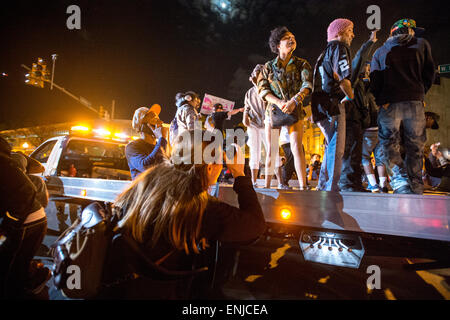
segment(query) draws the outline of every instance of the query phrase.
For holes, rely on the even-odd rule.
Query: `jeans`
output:
[[[363,135],[362,158],[362,162],[363,166],[371,164],[371,155],[373,151],[376,166],[380,166],[383,165],[383,153],[382,148],[379,142],[378,135],[378,129],[376,130],[365,130]]]
[[[362,154],[363,134],[361,123],[358,121],[346,121],[346,133],[344,154],[342,158],[342,169],[339,184],[340,189],[343,190],[350,188],[360,192],[363,188],[362,183],[362,177],[363,171],[361,165]]]
[[[391,185],[394,191],[401,187],[409,185],[414,193],[422,194],[424,186],[422,179],[423,157],[424,146],[426,139],[426,124],[423,101],[406,101],[404,102],[392,103],[386,108],[380,108],[378,119],[379,131],[379,139],[383,149],[383,159],[389,174],[392,176]],[[403,149],[406,157],[402,160],[400,149],[400,141],[403,141]],[[404,130],[399,130],[401,126]]]
[[[294,158],[292,152],[291,153],[290,143],[286,143],[281,145],[282,148],[285,155],[286,161],[284,165],[283,167],[282,165],[282,180],[285,185],[289,185],[289,181],[292,177],[295,171]]]
[[[338,184],[340,179],[342,164],[342,158],[344,154],[345,144],[346,121],[345,120],[345,107],[344,103],[339,105],[340,114],[317,122],[318,125],[325,137],[326,143],[326,147],[318,181],[317,190],[328,191],[339,191],[339,187]]]

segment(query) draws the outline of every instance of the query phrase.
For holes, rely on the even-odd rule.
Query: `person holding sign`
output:
[[[312,92],[312,69],[309,63],[304,59],[294,56],[293,53],[297,45],[295,37],[285,26],[272,30],[269,40],[269,45],[273,53],[277,54],[276,59],[266,62],[257,82],[259,96],[269,103],[266,112],[265,128],[267,140],[271,146],[266,157],[266,188],[270,187],[271,180],[273,173],[272,154],[278,150],[278,137],[272,137],[273,133],[278,132],[278,130],[271,130],[281,127],[274,122],[275,118],[289,118],[282,125],[288,128],[290,142],[300,190],[307,190],[306,175],[306,164],[305,157],[302,146],[303,130],[303,119],[306,115],[303,109],[303,100]]]
[[[231,118],[231,116],[244,111],[244,108],[234,109],[230,111],[224,111],[224,108],[222,104],[218,103],[217,102],[214,106],[214,112],[210,115],[211,122],[210,124],[215,128],[219,130],[223,133],[224,131],[224,121]]]

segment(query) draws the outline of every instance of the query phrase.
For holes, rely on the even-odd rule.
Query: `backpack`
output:
[[[318,58],[315,65],[313,73],[313,88],[311,96],[311,102],[312,122],[316,123],[323,120],[335,115],[339,115],[339,105],[340,101],[323,90],[322,85],[322,77],[320,72],[320,68],[323,62],[325,55],[325,50]]]
[[[209,269],[206,267],[194,268],[190,270],[178,271],[167,270],[159,265],[174,252],[171,252],[156,262],[149,260],[132,237],[123,232],[118,226],[119,216],[116,211],[113,215],[112,210],[106,209],[97,201],[87,206],[82,212],[80,217],[51,245],[51,254],[54,260],[53,265],[53,277],[55,287],[67,297],[73,299],[93,299],[115,297],[111,293],[118,292],[118,297],[124,296],[138,298],[146,297],[151,288],[150,294],[160,293],[158,286],[178,283],[177,280],[189,279]],[[127,258],[126,265],[132,264],[134,258],[144,261],[146,267],[162,279],[172,279],[172,281],[161,282],[147,277],[143,274],[133,273],[131,279],[127,273],[124,278],[111,283],[104,282],[108,270],[104,267],[114,260],[113,250],[118,249],[118,242],[123,249],[122,253],[131,254]]]
[[[102,207],[97,201],[89,205],[82,211],[81,215],[55,242],[51,247],[51,254],[54,260],[53,271],[54,283],[57,289],[61,290],[66,297],[76,299],[88,299],[96,296],[101,289],[104,264],[108,250],[110,244],[114,234],[114,229],[117,224],[118,216],[110,214],[108,210]]]

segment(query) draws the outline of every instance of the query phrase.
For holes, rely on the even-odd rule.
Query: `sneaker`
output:
[[[367,188],[367,190],[371,191],[373,193],[378,193],[380,192],[380,188],[378,184],[373,185],[369,184]]]
[[[405,185],[395,190],[394,191],[393,193],[396,194],[414,194],[414,193],[411,189],[409,185]]]
[[[292,188],[290,186],[283,184],[278,184],[278,188],[277,189],[287,190],[291,190]]]
[[[384,186],[386,187],[382,187],[381,190],[382,193],[389,193],[389,191],[388,187]]]

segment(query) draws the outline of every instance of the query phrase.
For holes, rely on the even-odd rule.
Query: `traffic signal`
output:
[[[100,118],[104,119],[105,117],[105,113],[106,111],[103,106],[100,106],[99,109],[99,114]]]
[[[44,82],[49,79],[50,72],[47,70],[47,66],[42,58],[38,58],[37,63],[33,63],[31,71],[25,75],[26,78],[25,83],[31,85],[42,88],[44,88]]]
[[[101,119],[110,120],[110,114],[103,106],[99,106],[99,110],[98,112],[99,116]]]

